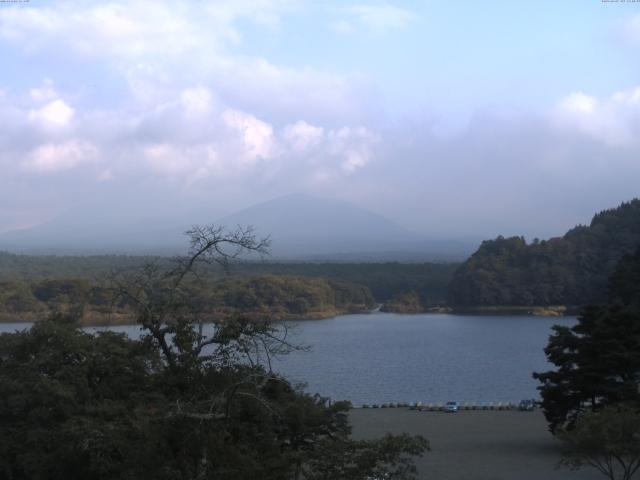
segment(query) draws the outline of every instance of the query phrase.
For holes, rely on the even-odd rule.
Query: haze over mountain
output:
[[[468,239],[432,239],[411,231],[380,215],[346,202],[330,199],[323,199],[304,194],[290,194],[250,207],[222,219],[219,223],[229,226],[240,225],[252,225],[258,234],[270,234],[272,242],[272,256],[282,258],[345,259],[354,260],[456,260],[466,258],[477,246],[479,241]]]
[[[258,236],[271,236],[271,258],[280,259],[387,261],[385,260],[463,260],[479,245],[479,239],[432,239],[413,232],[378,214],[343,201],[315,197],[304,194],[291,194],[249,207],[215,221],[219,225],[224,225],[231,229],[237,226],[252,226]],[[183,232],[193,223],[198,223],[202,213],[195,222],[168,222],[160,217],[139,218],[135,221],[122,218],[79,219],[70,214],[39,226],[0,234],[0,248],[28,253],[54,253],[69,254],[104,253],[173,254],[184,248]]]
[[[139,218],[135,220],[127,218],[104,218],[103,216],[91,218],[75,218],[72,212],[47,222],[28,228],[0,233],[0,249],[18,253],[35,254],[83,255],[90,254],[165,254],[174,255],[184,248],[185,242],[183,234],[189,224],[170,222],[158,217]]]

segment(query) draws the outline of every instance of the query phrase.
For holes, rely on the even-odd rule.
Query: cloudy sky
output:
[[[545,237],[559,234],[575,223],[588,221],[594,212],[640,195],[640,3],[591,0],[370,2],[277,0],[58,2],[57,1],[0,2],[0,233],[70,218],[80,224],[90,218],[123,224],[158,218],[168,222],[213,220],[249,205],[296,191],[346,200],[389,217],[410,228],[434,236],[494,236],[500,233]]]

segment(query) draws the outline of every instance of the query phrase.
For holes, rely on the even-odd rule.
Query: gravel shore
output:
[[[359,438],[379,437],[387,433],[400,433],[421,434],[430,441],[431,450],[417,461],[421,479],[442,480],[594,480],[605,478],[599,473],[588,466],[579,471],[571,471],[565,468],[556,469],[559,458],[559,444],[547,430],[547,425],[541,412],[495,411],[461,411],[457,413],[431,412],[420,412],[402,409],[353,409],[350,414],[354,437]]]

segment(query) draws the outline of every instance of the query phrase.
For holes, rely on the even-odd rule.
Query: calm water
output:
[[[576,319],[517,316],[407,315],[375,313],[371,314],[341,316],[326,320],[296,322],[292,333],[294,342],[311,346],[309,352],[295,352],[276,361],[273,367],[295,381],[305,381],[309,392],[330,396],[335,399],[350,399],[354,404],[410,401],[441,402],[451,400],[475,402],[517,401],[523,398],[537,397],[536,383],[531,377],[531,372],[549,369],[543,351],[553,324],[572,325]],[[24,328],[24,324],[0,324],[0,331],[12,331],[18,328]],[[112,328],[136,336],[139,328],[130,326]]]

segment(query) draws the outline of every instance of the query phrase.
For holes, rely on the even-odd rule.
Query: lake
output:
[[[388,402],[442,402],[453,400],[460,402],[480,402],[517,401],[538,396],[535,382],[530,375],[534,371],[542,371],[550,368],[543,351],[553,324],[573,325],[576,318],[437,314],[405,315],[376,312],[369,314],[346,315],[324,320],[293,322],[292,339],[294,343],[309,345],[310,351],[294,352],[275,361],[274,368],[296,382],[306,381],[308,391],[340,399],[350,399],[355,405]],[[139,330],[135,325],[111,328],[135,337]],[[0,331],[12,331],[18,328],[25,328],[25,324],[0,324]]]

